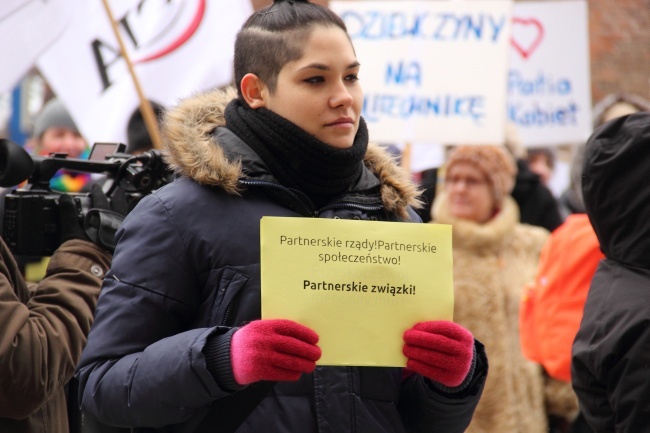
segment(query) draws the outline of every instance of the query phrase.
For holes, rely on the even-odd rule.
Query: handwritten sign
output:
[[[406,360],[402,353],[403,333],[419,321],[436,320],[451,320],[453,315],[453,280],[450,225],[302,218],[264,217],[261,222],[262,319],[279,318],[292,319],[313,329],[319,334],[322,352],[321,365],[405,366]]]
[[[491,144],[502,144],[505,128],[505,108],[512,5],[510,1],[469,0],[461,2],[404,1],[334,1],[329,4],[345,22],[362,66],[360,76],[365,95],[363,115],[368,123],[372,140],[383,142],[421,141],[428,142]]]
[[[558,1],[519,2],[515,4],[512,31],[512,46],[508,79],[508,119],[516,125],[525,146],[539,146],[565,144],[585,141],[592,131],[587,2],[583,1]]]

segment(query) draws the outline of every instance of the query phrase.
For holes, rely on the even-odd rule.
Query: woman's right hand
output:
[[[314,331],[294,321],[282,319],[255,320],[236,331],[232,337],[231,346],[231,360],[234,377],[238,384],[244,385],[259,381],[295,381],[299,379],[302,373],[310,373],[316,368],[316,362],[321,356],[321,349],[316,345],[320,337]]]

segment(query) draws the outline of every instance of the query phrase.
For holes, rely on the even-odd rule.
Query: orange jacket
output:
[[[525,288],[520,309],[520,334],[521,344],[525,357],[541,364],[551,377],[568,382],[571,380],[570,369],[572,344],[582,319],[583,309],[591,281],[599,262],[604,256],[600,250],[597,238],[586,214],[575,214],[569,216],[564,223],[553,232],[542,249],[535,282]]]

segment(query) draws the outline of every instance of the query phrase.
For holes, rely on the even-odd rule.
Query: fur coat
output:
[[[449,212],[447,194],[443,192],[437,196],[432,211],[433,222],[453,225],[454,286],[455,298],[454,321],[468,328],[486,347],[490,368],[483,395],[468,429],[467,433],[547,433],[543,374],[540,366],[524,358],[520,346],[518,331],[519,307],[522,289],[526,283],[534,279],[542,246],[549,234],[545,229],[519,223],[519,211],[515,202],[510,196],[505,197],[503,209],[485,225],[455,218]]]

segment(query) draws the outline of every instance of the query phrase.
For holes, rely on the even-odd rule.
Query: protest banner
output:
[[[516,125],[524,146],[544,146],[585,142],[592,130],[588,18],[587,2],[582,0],[515,2],[512,33],[512,45],[508,83],[508,119]]]
[[[249,1],[209,0],[164,1],[152,0],[130,0],[111,3],[112,10],[146,98],[166,106],[174,106],[180,99],[205,90],[229,84],[232,80],[232,59],[235,34],[253,10]],[[140,104],[136,90],[101,0],[87,0],[79,4],[67,30],[37,61],[37,65],[57,95],[67,107],[82,133],[91,142],[125,141],[127,118]]]
[[[261,247],[262,319],[282,318],[294,320],[313,329],[319,334],[322,356],[318,363],[323,365],[388,366],[405,366],[406,360],[402,353],[403,333],[419,321],[453,320],[453,270],[451,244],[451,226],[438,224],[408,224],[392,222],[363,221],[332,219],[264,217],[261,222]]]
[[[79,6],[82,0],[54,0],[44,1],[22,0],[3,0],[0,4],[0,58],[3,64],[0,68],[0,92],[9,91],[15,86],[34,64],[36,60],[64,31],[70,24],[74,12]]]
[[[345,22],[362,66],[360,76],[365,95],[363,115],[368,123],[371,139],[381,142],[424,142],[482,144],[499,144],[503,142],[505,127],[505,112],[512,5],[511,1],[469,0],[461,2],[406,1],[332,1],[331,6]]]

